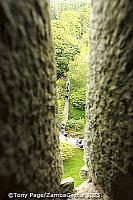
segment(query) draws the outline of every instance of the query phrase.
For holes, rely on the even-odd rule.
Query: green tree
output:
[[[89,7],[85,6],[83,6],[77,11],[78,10],[73,10],[61,11],[59,19],[53,20],[52,21],[53,32],[54,40],[55,52],[55,56],[57,71],[57,78],[59,78],[64,75],[69,71],[69,66],[70,62],[75,60],[75,56],[79,54],[81,50],[80,51],[81,45],[81,41],[85,34],[88,30],[89,11]],[[86,43],[85,46],[87,45]]]
[[[59,78],[64,75],[68,70],[69,72],[69,65],[70,61],[74,60],[75,55],[79,53],[80,52],[79,43],[76,37],[73,37],[72,33],[70,32],[70,28],[67,23],[65,25],[65,19],[67,22],[67,19],[66,18],[62,18],[59,20],[53,20],[52,22],[53,28],[53,32],[55,51],[55,56],[57,71],[57,78]]]
[[[62,11],[60,14],[60,19],[56,20],[53,20],[54,39],[55,43],[55,50],[57,70],[57,75],[59,79],[63,75],[69,77],[71,83],[70,102],[70,113],[69,117],[75,120],[79,120],[80,118],[84,118],[85,114],[86,85],[88,70],[87,72],[88,64],[87,60],[88,50],[88,24],[90,12],[89,13],[90,8],[86,6],[82,6],[79,10],[72,10]],[[58,102],[59,114],[61,120],[62,116],[64,102],[64,98],[62,96],[63,93],[58,95]],[[57,81],[57,84],[59,91],[63,91],[63,88],[59,81]],[[62,84],[64,79],[61,79]],[[79,48],[80,52],[77,52]]]

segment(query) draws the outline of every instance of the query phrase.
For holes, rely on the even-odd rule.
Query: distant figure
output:
[[[68,133],[66,132],[64,132],[64,135],[67,142],[68,139]]]
[[[65,99],[68,99],[69,97],[69,95],[65,95]]]
[[[68,137],[68,133],[66,132],[64,132],[64,136],[67,137]]]
[[[78,148],[83,148],[83,143],[82,139],[77,139],[76,144],[76,146],[80,147]]]
[[[70,82],[68,80],[66,83],[66,92],[69,93],[70,87]]]
[[[63,123],[62,122],[60,130],[63,135],[64,135],[65,131],[65,124]]]
[[[66,92],[69,93],[69,83],[67,83],[66,88]]]

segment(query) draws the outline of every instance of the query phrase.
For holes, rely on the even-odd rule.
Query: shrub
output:
[[[76,108],[76,109],[85,110],[85,106],[86,96],[86,92],[84,88],[81,89],[71,95],[71,100],[70,100],[72,104],[72,106]]]
[[[61,147],[60,145],[61,149],[61,153],[63,161],[68,159],[72,157],[74,152],[74,150],[72,146],[66,142],[61,142]]]
[[[74,118],[72,118],[68,120],[66,126],[66,128],[67,130],[75,127],[76,121]]]
[[[66,91],[66,82],[62,79],[60,79],[56,82],[57,86],[57,91],[58,99],[60,99],[64,100],[64,98]]]
[[[85,123],[85,119],[83,118],[79,118],[81,119],[76,120],[73,118],[72,118],[68,120],[66,125],[66,129],[68,130],[71,129],[75,129],[73,130],[78,131],[84,128]]]
[[[77,109],[70,104],[70,118],[75,118],[73,119],[77,120],[81,118],[85,118],[85,110],[81,110]]]
[[[61,123],[64,119],[64,115],[63,111],[64,107],[64,101],[62,99],[58,99],[57,103],[58,101],[58,114],[59,120]]]

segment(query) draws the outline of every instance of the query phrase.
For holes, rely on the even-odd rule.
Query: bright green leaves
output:
[[[72,106],[76,108],[81,110],[85,110],[85,106],[86,96],[86,92],[84,88],[83,88],[79,90],[78,90],[74,93],[71,95],[71,102]]]
[[[85,34],[88,30],[88,24],[89,14],[88,9],[90,9],[86,6],[82,6],[79,10],[70,10],[62,11],[58,19],[52,20],[52,25],[54,41],[55,53],[55,57],[57,72],[57,79],[58,79],[66,74],[69,70],[69,66],[72,61],[74,61],[76,56],[79,55],[83,46],[82,44],[82,38],[84,38]],[[87,42],[88,38],[86,38],[86,44],[84,45],[88,45]],[[83,42],[84,43],[85,38]]]

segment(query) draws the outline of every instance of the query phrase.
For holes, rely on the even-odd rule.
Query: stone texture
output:
[[[67,199],[70,199],[75,200],[73,199],[82,200],[84,199],[85,200],[91,199],[96,200],[106,200],[102,193],[99,193],[96,187],[93,182],[89,179],[85,181],[82,184],[77,187],[76,188],[77,192],[76,193],[71,195],[70,198]]]
[[[114,200],[132,200],[133,170],[133,22],[132,24],[133,16],[133,1],[129,0],[128,1],[124,0],[115,1],[105,0],[98,1],[92,0],[92,12],[90,34],[90,73],[88,85],[87,104],[87,120],[85,148],[86,164],[90,168],[91,174],[100,185],[102,190]]]
[[[86,165],[84,165],[80,170],[80,176],[82,179],[86,179],[90,177],[90,171],[89,173],[90,170],[88,166]]]
[[[0,200],[7,199],[7,192],[49,192],[56,193],[60,192],[60,177],[61,173],[59,147],[57,120],[56,92],[56,76],[51,38],[51,32],[48,5],[49,0],[21,0],[17,1],[9,0],[0,0],[0,87],[0,190]],[[133,25],[132,21],[133,17],[133,0],[122,0],[116,1],[104,0],[98,1],[92,0],[93,16],[92,14],[90,34],[91,36],[90,70],[88,80],[87,121],[85,141],[85,150],[86,164],[89,168],[90,174],[92,177],[92,188],[95,192],[94,183],[98,183],[103,194],[108,194],[112,200],[132,200],[133,170],[133,66]],[[83,192],[93,191],[87,186]]]
[[[73,192],[74,188],[74,181],[72,177],[68,177],[64,179],[61,181],[61,187],[60,185],[61,189],[61,192],[66,194],[69,193]]]
[[[57,121],[56,90],[56,75],[53,54],[53,49],[51,39],[51,35],[49,13],[49,0],[22,0],[18,1],[6,0],[1,0],[0,3],[0,200],[7,199],[7,193],[10,192],[54,192],[58,193],[60,186],[60,176],[61,172],[59,150],[59,143]]]

